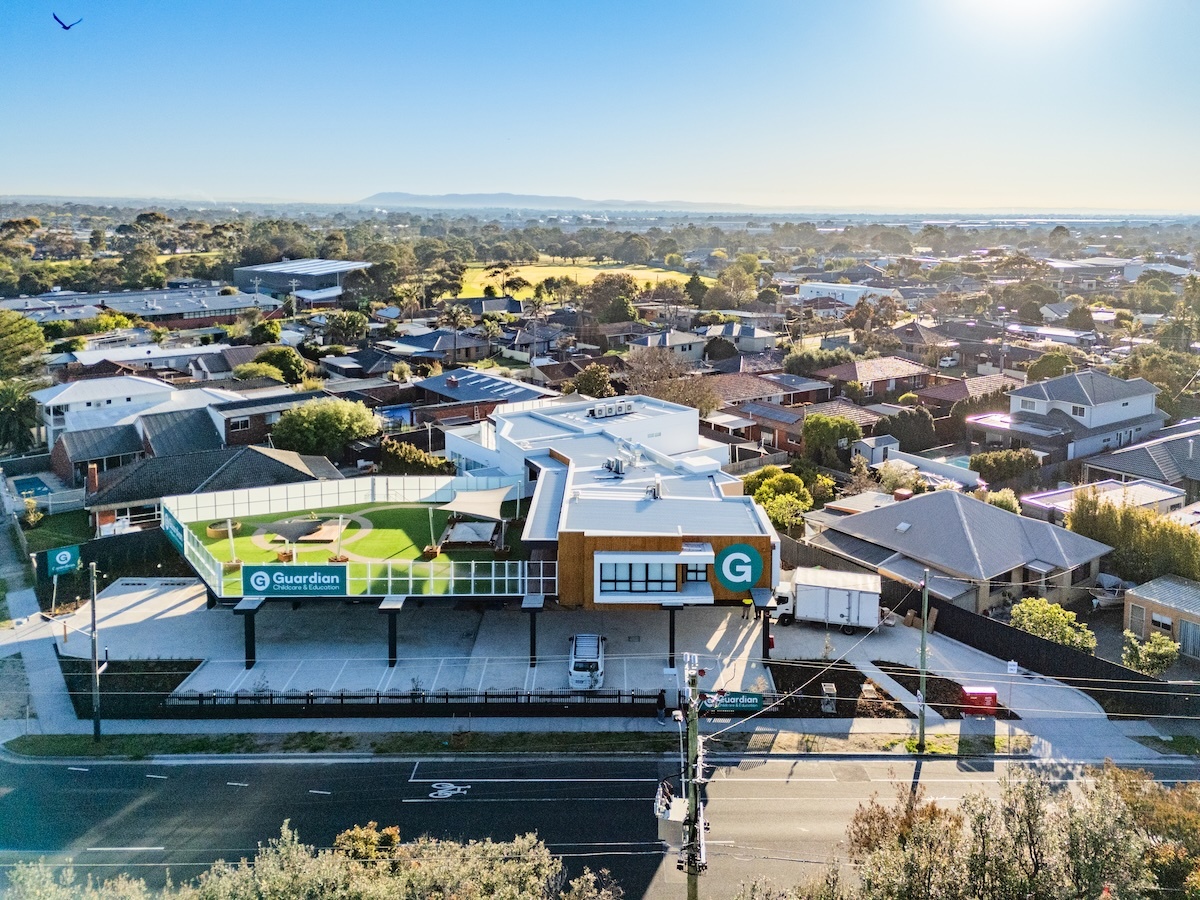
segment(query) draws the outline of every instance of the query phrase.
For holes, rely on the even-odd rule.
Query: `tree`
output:
[[[710,339],[706,344],[703,352],[706,358],[712,360],[722,360],[731,358],[738,355],[738,351],[735,345],[731,342],[723,337],[718,336]]]
[[[637,320],[637,312],[630,299],[624,296],[618,296],[613,298],[607,306],[602,309],[598,310],[598,320],[603,323],[611,323],[633,321]]]
[[[698,307],[702,306],[703,300],[709,289],[704,283],[698,274],[694,271],[684,286],[684,291],[691,300],[692,304]]]
[[[592,363],[583,369],[576,378],[574,382],[575,389],[578,393],[595,398],[604,398],[613,396],[617,393],[610,383],[610,373],[608,368],[598,363]]]
[[[715,283],[704,296],[701,306],[711,309],[738,308],[752,301],[756,295],[756,287],[753,277],[740,265],[731,265],[721,272]]]
[[[900,448],[903,452],[919,453],[936,445],[937,439],[932,415],[926,407],[916,406],[904,409],[893,415],[885,417],[875,424],[875,434],[890,434],[900,442]]]
[[[1101,498],[1094,489],[1080,489],[1076,493],[1065,523],[1069,530],[1114,547],[1106,562],[1111,572],[1126,580],[1143,583],[1166,573],[1193,580],[1200,580],[1200,534],[1188,526],[1149,509]]]
[[[701,415],[706,415],[718,407],[721,401],[708,379],[693,373],[689,363],[673,354],[666,348],[654,347],[631,353],[626,360],[624,376],[629,394],[640,394],[698,409]]]
[[[458,338],[461,330],[471,326],[474,322],[474,318],[469,308],[461,304],[452,304],[445,307],[438,318],[438,325],[451,330],[453,335],[453,348],[451,360],[457,363],[458,353]]]
[[[357,344],[366,335],[369,323],[367,317],[360,312],[341,310],[326,314],[325,334],[330,343],[349,345]]]
[[[879,489],[879,484],[871,473],[866,457],[856,452],[852,457],[850,467],[851,479],[849,483],[843,486],[842,493],[845,497]]]
[[[841,467],[837,451],[848,449],[850,445],[862,438],[861,427],[846,417],[815,414],[804,417],[802,433],[806,456],[817,464],[832,467]]]
[[[991,483],[1017,477],[1025,472],[1040,466],[1040,461],[1037,455],[1027,447],[1015,450],[988,451],[971,455],[968,465],[969,469],[978,473],[983,482]]]
[[[1070,355],[1060,351],[1051,351],[1044,354],[1030,366],[1026,374],[1028,383],[1031,383],[1055,377],[1061,376],[1066,368],[1074,365],[1074,361]]]
[[[1178,661],[1181,645],[1160,632],[1154,632],[1144,643],[1133,631],[1125,630],[1124,635],[1124,645],[1122,651],[1122,665],[1152,677],[1160,677]]]
[[[253,362],[267,364],[277,369],[282,375],[284,380],[290,384],[297,384],[304,378],[308,371],[307,364],[301,355],[292,347],[285,346],[267,349],[260,352],[254,357]]]
[[[765,502],[761,504],[769,519],[774,526],[784,530],[787,535],[794,536],[794,529],[804,523],[803,515],[813,507],[813,499],[806,489],[801,488],[802,493],[789,493],[773,495]]]
[[[454,462],[425,451],[414,444],[385,437],[381,443],[381,470],[384,474],[395,475],[454,475],[456,468]]]
[[[613,254],[616,259],[626,264],[645,264],[651,258],[651,248],[649,243],[643,235],[632,234],[623,239],[614,250]]]
[[[281,324],[276,320],[267,320],[256,323],[250,330],[249,339],[251,344],[256,345],[279,342],[281,335]]]
[[[1012,489],[1006,488],[999,491],[993,492],[985,492],[984,500],[989,504],[1016,514],[1020,516],[1021,512],[1020,502],[1015,493]]]
[[[13,310],[0,309],[0,379],[5,380],[30,374],[41,367],[41,354],[45,352],[46,346],[44,334],[34,321]]]
[[[35,446],[34,430],[41,424],[37,411],[36,401],[30,396],[33,385],[30,381],[18,378],[11,378],[0,382],[0,447],[14,454],[21,454]]]
[[[1086,625],[1076,621],[1076,613],[1067,610],[1057,603],[1052,603],[1044,598],[1026,598],[1013,605],[1011,612],[1011,626],[1044,639],[1091,654],[1095,653],[1096,637]]]
[[[348,441],[375,435],[379,429],[377,418],[361,403],[335,398],[324,398],[310,401],[281,415],[272,432],[272,442],[276,447],[304,454],[324,456],[332,460],[339,460]]]
[[[631,300],[638,295],[638,285],[632,276],[624,273],[600,273],[585,290],[583,297],[583,307],[598,315],[607,310],[619,299]]]
[[[233,370],[233,377],[238,380],[249,380],[257,378],[270,378],[280,382],[285,382],[284,374],[276,367],[265,363],[253,361],[236,366]]]
[[[1091,310],[1085,305],[1075,305],[1068,314],[1065,320],[1065,324],[1067,328],[1083,331],[1092,331],[1095,327],[1095,322]]]
[[[389,376],[392,381],[404,383],[410,380],[412,376],[412,368],[407,362],[401,361],[395,363],[389,372]]]

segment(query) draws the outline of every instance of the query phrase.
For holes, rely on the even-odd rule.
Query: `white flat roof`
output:
[[[372,263],[364,261],[334,260],[307,258],[306,259],[288,260],[275,263],[253,266],[241,267],[236,271],[247,271],[305,275],[320,275],[342,273],[370,267]]]

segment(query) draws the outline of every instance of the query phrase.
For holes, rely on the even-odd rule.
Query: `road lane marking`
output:
[[[151,774],[147,774],[145,777],[149,779],[168,780],[168,776],[159,775]]]
[[[85,848],[86,852],[111,852],[158,851],[163,851],[166,849],[161,846],[109,846],[107,847],[91,847]]]
[[[307,792],[311,794],[324,795],[331,795],[331,791],[315,790],[311,790],[311,789]]]
[[[90,770],[86,768],[76,767],[68,767],[68,771],[84,772],[88,772]]]
[[[249,786],[248,783],[236,782],[225,782],[229,786],[237,786],[242,787]]]

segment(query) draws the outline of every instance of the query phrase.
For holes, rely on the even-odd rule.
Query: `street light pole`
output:
[[[919,727],[917,747],[917,753],[924,753],[926,746],[925,742],[926,700],[926,666],[928,602],[928,589],[929,569],[925,568],[922,583],[922,600],[920,654],[920,667],[918,697]]]
[[[96,593],[96,562],[89,563],[91,590],[91,639],[92,673],[93,727],[93,738],[95,742],[99,742],[101,738],[100,689],[100,670],[98,654],[97,604]]]

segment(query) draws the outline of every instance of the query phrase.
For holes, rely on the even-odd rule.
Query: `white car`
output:
[[[946,356],[939,359],[938,366],[941,368],[948,368],[956,366],[958,363],[958,358],[955,356]]]

